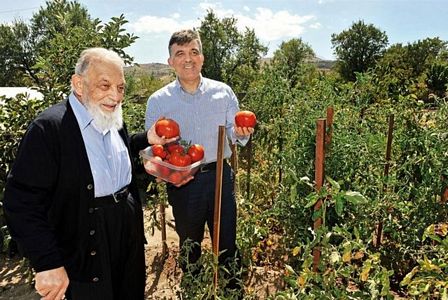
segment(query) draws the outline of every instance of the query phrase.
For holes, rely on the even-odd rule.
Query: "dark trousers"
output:
[[[129,194],[126,200],[94,208],[91,212],[91,218],[85,222],[91,222],[91,229],[89,233],[91,236],[90,249],[85,249],[86,257],[83,262],[92,272],[90,281],[80,281],[70,278],[70,283],[66,295],[68,299],[96,300],[103,299],[107,300],[122,299],[137,300],[144,299],[145,277],[143,218],[141,205]]]
[[[180,248],[188,238],[194,243],[190,253],[183,253],[183,255],[188,255],[188,263],[195,263],[201,255],[201,249],[200,245],[204,237],[205,223],[208,227],[213,239],[213,227],[216,171],[213,170],[205,172],[197,172],[194,179],[185,185],[179,188],[169,185],[167,189],[169,202],[172,206],[175,220],[176,231],[179,236]],[[228,164],[224,162],[221,208],[219,251],[226,251],[218,257],[221,264],[231,261],[235,257],[237,249],[236,244],[236,206],[234,190],[234,176],[233,172]],[[181,267],[185,273],[186,265],[181,263]]]

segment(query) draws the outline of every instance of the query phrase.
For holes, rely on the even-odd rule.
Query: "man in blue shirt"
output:
[[[188,254],[183,251],[182,255],[188,258],[189,264],[197,261],[201,254],[200,245],[203,239],[205,223],[213,233],[213,217],[218,135],[218,129],[220,125],[224,125],[229,139],[234,143],[245,145],[254,131],[253,128],[235,127],[234,122],[235,115],[239,110],[238,101],[232,89],[224,83],[202,77],[201,71],[204,60],[201,41],[198,32],[191,30],[182,30],[173,34],[169,42],[169,55],[168,63],[176,71],[177,79],[150,96],[147,105],[145,125],[148,129],[161,117],[174,119],[180,125],[181,139],[203,145],[205,149],[205,164],[190,181],[179,186],[167,185],[168,199],[173,209],[173,213],[181,247],[188,238],[195,243]],[[222,199],[219,250],[224,252],[219,259],[220,263],[228,265],[234,260],[238,258],[236,243],[236,207],[235,196],[233,188],[234,174],[229,165],[225,161],[223,173]],[[224,158],[230,158],[231,150],[226,138],[224,153]],[[182,269],[186,272],[186,265],[181,263]]]
[[[4,199],[4,210],[11,236],[15,239],[36,272],[35,279],[35,289],[45,300],[62,299],[144,299],[145,275],[143,217],[141,203],[134,178],[133,157],[138,157],[138,151],[152,144],[162,144],[176,139],[166,140],[158,137],[153,127],[146,132],[129,136],[123,123],[121,107],[124,96],[125,84],[122,59],[115,52],[102,48],[93,48],[82,51],[71,82],[72,92],[67,99],[45,110],[31,123],[21,142],[12,170],[8,175]]]

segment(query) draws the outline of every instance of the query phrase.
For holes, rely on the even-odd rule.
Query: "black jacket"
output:
[[[37,272],[65,266],[70,278],[81,280],[90,275],[82,268],[83,253],[88,249],[89,225],[90,221],[89,206],[94,197],[93,179],[83,139],[75,116],[68,100],[64,101],[49,108],[42,113],[31,123],[20,144],[17,156],[7,180],[4,198],[4,210],[11,235],[16,241]],[[131,155],[131,163],[138,155],[138,151],[148,146],[145,132],[129,137],[124,127],[119,131]],[[133,178],[129,188],[134,198],[140,200],[135,182],[135,167],[133,163]]]

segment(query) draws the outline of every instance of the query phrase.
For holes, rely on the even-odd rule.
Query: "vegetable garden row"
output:
[[[239,175],[241,200],[240,207],[240,243],[245,250],[248,263],[255,265],[281,265],[286,275],[287,288],[274,296],[290,299],[364,299],[391,298],[398,295],[412,299],[447,299],[448,287],[448,238],[448,208],[444,194],[447,184],[447,106],[443,98],[437,105],[438,109],[427,109],[424,104],[410,97],[404,97],[399,101],[360,105],[360,95],[354,95],[353,91],[336,91],[324,80],[313,87],[295,90],[285,95],[268,84],[265,91],[246,96],[249,101],[244,104],[256,112],[261,124],[252,142],[252,158],[242,149]],[[334,126],[325,126],[325,120],[320,119],[328,106],[334,107]],[[279,105],[271,103],[282,96],[285,101]],[[250,177],[245,171],[250,160]],[[250,188],[243,192],[250,179]],[[324,148],[325,134],[328,142]]]

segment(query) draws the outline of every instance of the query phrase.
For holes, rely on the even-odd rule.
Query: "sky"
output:
[[[237,19],[237,27],[242,31],[247,27],[254,30],[261,43],[270,48],[267,57],[271,57],[283,41],[287,41],[293,38],[300,38],[311,47],[317,56],[323,59],[335,59],[331,42],[331,35],[339,33],[350,28],[353,23],[362,20],[367,24],[372,24],[377,28],[385,32],[389,40],[389,45],[397,43],[407,44],[415,42],[420,39],[437,37],[448,42],[448,0],[271,0],[249,1],[242,0],[234,1],[141,0],[78,0],[88,11],[91,17],[107,22],[113,17],[123,14],[129,22],[124,29],[140,38],[125,51],[133,57],[135,63],[166,63],[168,57],[167,44],[172,33],[180,29],[198,27],[205,16],[208,9],[212,9],[219,18],[232,17]],[[40,7],[45,7],[46,0],[0,0],[0,23],[9,24],[15,19],[21,19],[27,23]]]

